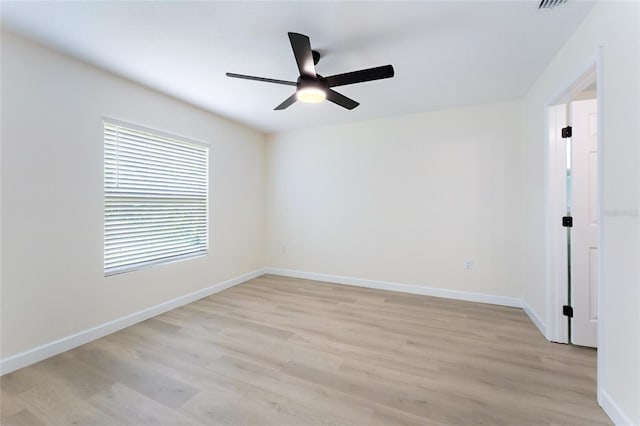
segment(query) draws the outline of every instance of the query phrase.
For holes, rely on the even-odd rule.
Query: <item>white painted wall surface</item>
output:
[[[3,32],[1,69],[2,153],[2,219],[1,358],[15,354],[260,268],[264,265],[263,252],[264,220],[264,135],[58,54]],[[106,278],[103,277],[103,114],[210,144],[210,250],[208,256]]]
[[[520,162],[520,102],[510,102],[305,130],[270,136],[267,152],[268,175],[267,202],[267,263],[272,267],[497,295],[519,297],[518,266],[518,229]],[[473,270],[464,270],[464,261],[473,259]]]
[[[522,221],[523,237],[522,278],[524,298],[540,317],[545,318],[544,219],[544,103],[563,85],[595,54],[598,47],[603,45],[604,105],[604,157],[604,239],[602,247],[604,254],[603,270],[605,294],[602,316],[605,326],[605,340],[599,344],[605,359],[601,371],[601,389],[619,408],[621,413],[635,424],[640,424],[640,323],[638,317],[640,294],[640,242],[638,238],[640,225],[640,200],[638,186],[640,182],[638,153],[640,137],[639,119],[640,113],[640,2],[600,2],[594,9],[529,91],[523,100],[522,179]]]

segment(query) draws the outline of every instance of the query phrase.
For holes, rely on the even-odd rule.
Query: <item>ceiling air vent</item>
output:
[[[541,0],[540,5],[539,3],[538,9],[550,9],[563,4],[567,2],[567,0]]]

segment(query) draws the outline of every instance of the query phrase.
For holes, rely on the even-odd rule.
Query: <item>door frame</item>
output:
[[[597,102],[598,124],[597,146],[598,150],[596,200],[598,218],[597,295],[598,322],[597,331],[598,346],[597,357],[597,374],[598,390],[601,386],[605,352],[604,347],[604,302],[606,284],[603,279],[603,262],[605,250],[604,239],[603,207],[604,185],[604,95],[603,60],[603,48],[599,47],[595,53],[568,79],[547,100],[544,105],[544,113],[545,197],[545,292],[546,296],[545,337],[552,342],[568,343],[568,333],[566,317],[562,316],[562,305],[566,303],[567,293],[566,232],[558,232],[558,225],[561,219],[558,215],[558,206],[566,203],[566,192],[564,186],[560,188],[550,184],[558,178],[559,168],[552,132],[555,126],[549,118],[553,108],[558,105],[567,104],[579,93],[595,81]]]

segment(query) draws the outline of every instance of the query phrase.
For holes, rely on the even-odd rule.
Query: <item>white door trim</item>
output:
[[[604,242],[603,200],[604,190],[604,161],[605,155],[604,142],[604,89],[603,66],[603,48],[599,47],[595,53],[546,101],[544,106],[545,132],[545,266],[546,311],[545,316],[547,333],[545,337],[550,341],[567,343],[567,335],[562,324],[567,322],[561,311],[562,300],[566,300],[566,281],[558,280],[567,270],[559,271],[558,268],[566,268],[566,262],[563,266],[557,260],[560,252],[566,249],[566,242],[559,239],[560,233],[554,232],[560,219],[553,209],[561,195],[550,184],[554,171],[554,162],[550,132],[549,114],[553,106],[567,103],[596,79],[596,95],[598,102],[598,139],[597,207],[599,220],[598,233],[598,274],[597,278],[598,316],[598,342],[604,343],[604,304],[606,284],[603,279],[603,261],[606,248]],[[597,355],[597,379],[598,401],[601,405],[605,351],[605,345],[599,343]]]

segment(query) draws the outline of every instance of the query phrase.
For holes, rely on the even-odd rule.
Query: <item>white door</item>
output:
[[[597,175],[597,100],[591,99],[575,101],[570,104],[570,109],[572,131],[571,144],[572,209],[573,225],[571,232],[571,296],[574,316],[571,322],[571,342],[577,345],[597,347],[597,260],[598,256],[597,235],[598,220],[596,195]]]

